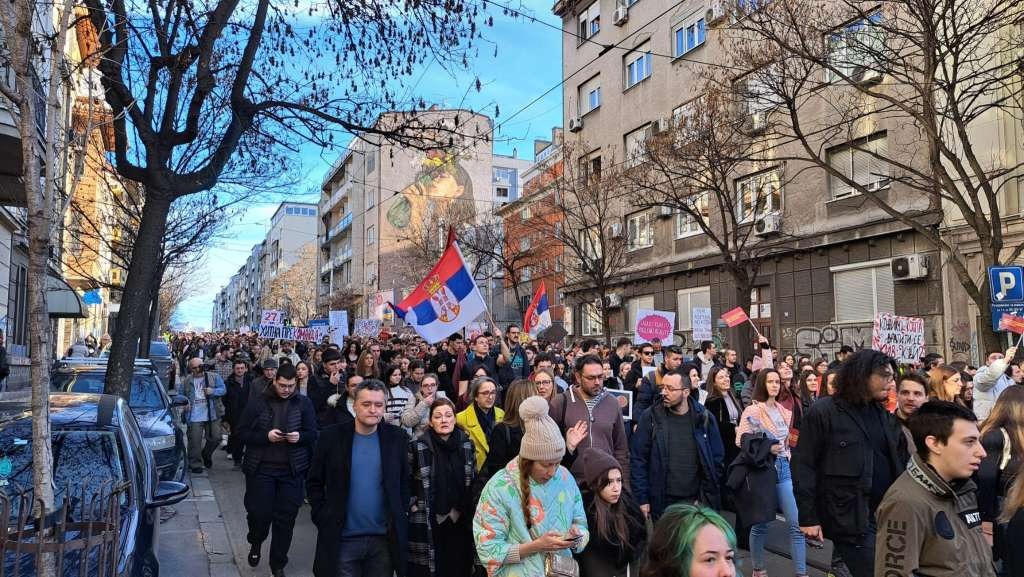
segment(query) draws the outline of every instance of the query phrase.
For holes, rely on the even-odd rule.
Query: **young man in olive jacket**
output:
[[[836,380],[836,395],[819,399],[805,414],[798,432],[799,438],[793,451],[792,472],[801,529],[807,538],[817,541],[832,539],[835,549],[855,577],[874,577],[875,511],[889,487],[904,470],[909,457],[906,439],[895,416],[885,410],[883,405],[894,382],[894,361],[875,350],[863,350],[852,355],[841,365]]]
[[[919,575],[934,577],[995,577],[991,548],[983,535],[975,485],[970,477],[977,472],[986,453],[981,443],[977,420],[971,411],[952,402],[932,401],[921,406],[908,422],[917,449],[906,470],[889,489],[878,509],[877,553],[874,564],[874,575],[890,577],[911,577]]]
[[[405,576],[408,547],[408,510],[411,499],[411,474],[407,453],[410,440],[402,428],[381,422],[385,413],[385,388],[381,381],[372,379],[358,384],[354,394],[355,421],[351,423],[327,426],[322,432],[307,479],[307,487],[312,519],[318,530],[313,572],[316,577],[391,577],[395,572],[400,577]]]

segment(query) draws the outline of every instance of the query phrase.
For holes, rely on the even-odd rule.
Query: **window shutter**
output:
[[[829,163],[831,167],[837,170],[847,177],[851,177],[852,149],[848,147],[831,152],[829,156]],[[830,174],[830,188],[833,198],[840,198],[851,193],[852,188],[835,175]]]
[[[834,291],[836,322],[863,321],[871,321],[874,317],[875,293],[876,285],[874,267],[843,271],[834,273]],[[890,277],[890,292],[891,290],[891,275]]]
[[[877,312],[884,312],[895,313],[894,283],[892,277],[890,266],[874,267],[875,275],[875,287],[877,308]]]
[[[887,133],[882,133],[873,137],[870,146],[870,150],[872,150],[879,156],[884,158],[879,158],[868,155],[868,160],[870,164],[870,174],[871,182],[888,181],[889,177],[889,163],[884,159],[887,155]]]

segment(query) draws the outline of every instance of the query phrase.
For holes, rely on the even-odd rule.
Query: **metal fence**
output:
[[[128,497],[127,484],[115,486],[109,481],[98,484],[86,481],[76,488],[67,487],[60,496],[60,505],[54,510],[44,510],[41,502],[28,493],[10,496],[0,494],[0,513],[7,522],[0,524],[0,548],[3,552],[3,561],[0,565],[0,577],[28,577],[37,575],[45,564],[53,567],[52,575],[63,577],[122,577],[118,567],[122,506]]]

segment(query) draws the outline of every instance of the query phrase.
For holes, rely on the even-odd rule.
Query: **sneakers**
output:
[[[261,559],[261,544],[252,544],[247,559],[247,561],[250,567],[254,567],[258,566]]]
[[[204,465],[207,469],[211,469],[213,466],[212,456],[209,456],[203,455],[203,461]]]

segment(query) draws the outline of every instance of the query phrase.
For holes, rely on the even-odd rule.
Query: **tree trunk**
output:
[[[162,193],[151,188],[146,191],[147,196],[131,257],[131,262],[123,293],[118,319],[118,333],[112,343],[106,376],[105,393],[128,398],[136,351],[148,323],[151,295],[151,282],[159,273],[159,259],[171,202],[169,193]]]
[[[160,287],[162,282],[163,270],[161,267],[158,274],[154,275],[150,295],[151,300],[145,333],[140,340],[138,357],[143,358],[148,358],[150,350],[150,345],[156,331],[159,326],[159,306],[160,308],[159,295]]]
[[[747,322],[732,328],[728,330],[730,348],[735,349],[741,359],[752,358],[754,349],[753,343],[756,336],[751,323]],[[736,293],[736,306],[740,307],[749,314],[751,302],[752,280],[744,269],[730,269],[729,273],[733,280]],[[771,343],[776,347],[779,343]],[[695,347],[700,345],[695,343]]]

